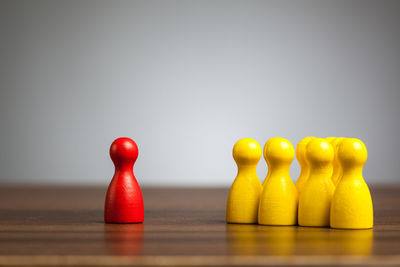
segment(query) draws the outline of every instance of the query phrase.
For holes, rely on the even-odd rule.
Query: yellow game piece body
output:
[[[342,167],[340,162],[338,158],[338,150],[340,143],[346,138],[342,137],[337,137],[339,138],[335,138],[331,143],[332,146],[334,150],[333,170],[333,173],[331,179],[335,186],[337,185],[343,173]]]
[[[257,223],[258,219],[258,208],[262,185],[257,175],[256,170],[257,165],[261,157],[262,151],[260,146],[255,140],[248,138],[242,138],[234,145],[233,152],[233,156],[238,168],[238,172],[229,193],[226,211],[226,219],[227,223]]]
[[[303,139],[297,144],[296,149],[296,157],[298,161],[301,168],[301,171],[299,176],[295,184],[299,195],[300,195],[301,192],[308,178],[310,170],[309,164],[305,154],[306,149],[306,145],[315,137],[306,137]]]
[[[294,150],[292,144],[286,139],[278,137],[273,137],[265,144],[264,151],[264,157],[266,161],[270,163],[270,174],[263,188],[260,199],[258,218],[258,223],[265,225],[293,225],[297,224],[297,211],[298,199],[297,190],[290,176],[289,171],[290,165],[294,158]]]
[[[363,178],[362,169],[367,159],[367,150],[364,144],[361,140],[353,138],[346,138],[341,143],[338,149],[338,157],[341,163],[343,170],[343,175],[337,186],[332,200],[330,225],[332,228],[351,229],[367,229],[373,227],[373,205],[369,189]]]
[[[306,155],[310,165],[310,175],[300,195],[299,201],[298,220],[299,225],[304,226],[326,227],[330,225],[330,212],[331,202],[335,188],[335,187],[331,179],[332,171],[332,163],[334,155],[333,149],[329,142],[321,138],[315,138],[310,141],[306,147]]]

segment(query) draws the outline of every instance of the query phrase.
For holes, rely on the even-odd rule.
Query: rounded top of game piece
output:
[[[256,140],[249,138],[243,138],[236,142],[234,146],[232,154],[234,159],[237,163],[238,164],[257,164],[261,157],[262,151],[260,146]]]
[[[306,150],[306,146],[314,137],[309,136],[304,138],[297,144],[296,149],[296,157],[300,164],[300,165],[304,165],[305,162],[306,164],[306,156],[305,154]]]
[[[294,149],[291,143],[287,139],[279,137],[274,137],[269,139],[266,143],[264,147],[264,157],[268,162],[273,163],[290,163],[293,161],[294,157]]]
[[[322,138],[315,138],[310,141],[306,147],[306,154],[307,158],[311,165],[323,165],[328,164],[332,162],[334,157],[334,151],[332,146],[326,139]]]
[[[343,137],[337,137],[335,138],[330,142],[334,149],[338,144],[340,144],[340,142],[344,139],[346,138]]]
[[[367,159],[368,155],[368,153],[365,145],[361,140],[354,138],[345,138],[340,144],[338,150],[338,158],[341,163],[343,166],[350,165],[354,166],[359,165],[364,165]]]
[[[343,137],[338,137],[334,139],[331,143],[331,144],[333,148],[335,153],[335,158],[337,155],[337,151],[340,144],[345,138]]]
[[[110,150],[110,155],[112,160],[115,164],[119,164],[134,163],[136,160],[138,156],[138,149],[137,145],[132,139],[125,137],[120,137],[115,140],[111,145]]]
[[[337,138],[335,137],[326,137],[325,139],[327,142],[332,144],[332,142]]]

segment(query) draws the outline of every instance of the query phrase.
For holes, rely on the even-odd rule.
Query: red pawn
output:
[[[138,155],[138,148],[135,142],[129,138],[123,137],[115,140],[110,147],[110,155],[115,167],[115,172],[108,189],[105,201],[104,219],[105,223],[138,223],[143,222],[144,216],[144,211],[142,194],[133,172],[133,167]]]

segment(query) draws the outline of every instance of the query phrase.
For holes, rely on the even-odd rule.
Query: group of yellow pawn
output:
[[[226,211],[226,222],[231,223],[256,223],[264,225],[294,225],[320,227],[328,227],[344,229],[367,229],[373,227],[373,209],[370,191],[362,176],[362,169],[367,159],[367,149],[362,141],[354,138],[332,137],[325,138],[307,137],[300,141],[296,148],[296,156],[301,168],[301,173],[295,185],[292,180],[289,173],[289,169],[295,154],[292,144],[284,138],[275,137],[268,140],[264,147],[263,154],[268,166],[268,173],[262,185],[256,173],[256,168],[262,153],[260,145],[255,140],[248,138],[241,139],[234,145],[233,156],[238,168],[238,173],[229,193]]]

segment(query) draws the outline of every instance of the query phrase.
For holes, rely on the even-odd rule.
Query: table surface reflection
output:
[[[144,224],[103,224],[103,207],[106,188],[92,187],[15,187],[1,186],[0,194],[0,265],[13,265],[40,266],[49,265],[110,266],[126,265],[147,266],[180,266],[283,265],[370,265],[400,265],[400,187],[396,186],[370,188],[373,196],[375,227],[369,230],[342,230],[294,226],[287,227],[232,224],[225,224],[225,205],[228,192],[227,188],[144,188],[145,220]]]

